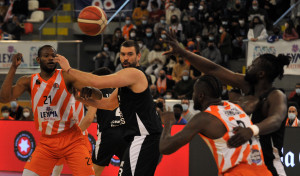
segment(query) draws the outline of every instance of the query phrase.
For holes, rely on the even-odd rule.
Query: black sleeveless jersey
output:
[[[98,131],[101,132],[102,132],[107,129],[110,128],[118,127],[125,124],[125,120],[124,119],[121,115],[120,110],[119,108],[114,109],[116,110],[110,111],[111,110],[106,110],[98,109],[96,113],[97,115]],[[112,93],[114,90],[115,89],[107,88],[107,89],[103,89],[101,90],[104,98],[105,97],[108,98]]]
[[[151,95],[149,88],[140,93],[134,93],[130,88],[126,87],[122,87],[118,89],[118,97],[120,110],[126,122],[124,127],[125,129],[124,134],[126,140],[132,140],[134,136],[151,135],[156,134],[160,135],[162,131],[162,125],[160,117],[156,111],[155,104]]]
[[[273,147],[276,147],[278,151],[279,156],[282,156],[282,154],[281,150],[283,146],[283,141],[285,125],[285,121],[283,121],[279,129],[278,130],[266,135],[261,135],[259,136],[261,145],[263,152],[264,157],[266,162],[268,162],[273,161],[273,160],[275,157],[273,151]],[[252,119],[251,119],[254,124],[262,121],[268,117],[266,116],[264,116],[263,113],[263,105],[267,99],[268,95],[273,91],[278,89],[274,88],[270,89],[270,90],[259,97],[259,102],[255,110],[252,115]]]

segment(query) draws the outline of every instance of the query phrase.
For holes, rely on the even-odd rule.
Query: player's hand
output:
[[[161,118],[163,124],[170,124],[172,125],[176,123],[176,120],[174,116],[174,113],[169,111],[165,112],[162,112],[160,109],[158,112]]]
[[[181,48],[178,41],[177,42],[176,35],[176,31],[171,29],[171,27],[169,31],[170,32],[165,32],[161,33],[166,35],[166,39],[160,39],[164,42],[169,44],[170,46],[170,50],[167,51],[163,53],[163,55],[167,55],[167,56],[175,54],[180,48],[181,50]]]
[[[11,67],[18,68],[18,67],[21,63],[22,57],[23,57],[21,53],[16,53],[18,54],[14,54],[12,58],[12,63]]]
[[[55,63],[59,63],[59,64],[63,71],[67,71],[71,68],[69,62],[64,56],[57,54],[55,58],[54,57],[54,61]]]
[[[230,138],[227,143],[228,147],[233,148],[239,147],[240,146],[251,139],[253,135],[253,131],[250,128],[236,127],[233,130],[233,132],[236,134]]]
[[[84,87],[81,89],[80,96],[80,97],[86,100],[90,99],[97,100],[101,100],[102,98],[102,93],[99,89],[91,87]]]

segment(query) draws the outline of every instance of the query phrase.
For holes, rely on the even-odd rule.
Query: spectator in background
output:
[[[0,0],[0,15],[3,19],[4,18],[7,12],[8,8],[9,7],[5,4],[5,0]]]
[[[181,22],[184,26],[189,22],[191,16],[192,18],[193,16],[194,20],[197,13],[197,11],[195,7],[193,2],[189,2],[188,7],[186,10],[185,8],[181,14],[181,18],[180,16]]]
[[[140,39],[137,39],[137,42],[139,46],[141,55],[139,62],[140,65],[143,69],[144,71],[149,65],[148,58],[149,50],[144,44],[144,40],[143,42],[142,38],[138,38]]]
[[[132,24],[131,18],[132,17],[129,16],[125,17],[125,24],[122,28],[122,35],[127,41],[129,38],[129,31],[132,29],[136,29],[136,26]]]
[[[227,85],[222,85],[222,90],[221,99],[224,100],[229,100],[229,96],[228,92]]]
[[[24,107],[23,110],[23,112],[19,120],[26,121],[33,121],[33,115],[30,107]]]
[[[156,35],[156,36],[160,36],[159,35],[162,29],[163,30],[168,30],[169,25],[167,23],[166,25],[166,20],[165,16],[161,16],[160,19],[160,21],[154,25],[154,31]]]
[[[198,31],[200,34],[202,30],[202,25],[198,22],[196,20],[194,16],[189,16],[187,21],[184,26],[184,31],[183,31],[185,35],[186,38],[194,38]]]
[[[282,35],[280,33],[280,28],[279,27],[275,27],[272,29],[273,33],[273,34],[268,37],[267,42],[272,43],[273,43],[279,40],[280,39],[282,39]]]
[[[235,38],[232,42],[232,53],[235,53],[232,55],[232,59],[246,58],[245,57],[246,45],[243,41],[243,37],[242,35],[238,33]]]
[[[11,114],[9,112],[9,108],[6,106],[2,106],[1,111],[2,115],[0,119],[1,120],[16,120],[8,114]]]
[[[177,62],[173,68],[172,75],[172,79],[177,83],[181,80],[183,71],[185,70],[189,70],[190,68],[191,67],[187,64],[186,63],[182,57],[180,56],[178,56],[176,62],[177,60]]]
[[[23,20],[27,19],[28,15],[29,15],[28,4],[28,0],[15,0],[13,1],[12,14],[17,17],[20,22],[23,23]]]
[[[197,13],[195,17],[197,21],[201,23],[205,23],[206,19],[208,18],[210,14],[209,9],[208,10],[206,3],[205,5],[205,1],[200,1],[198,8]]]
[[[19,120],[23,112],[23,107],[18,104],[16,100],[10,102],[10,106],[11,106],[9,110],[10,114],[8,114],[16,120]]]
[[[115,58],[115,53],[112,51],[110,49],[109,43],[104,43],[102,50],[98,53],[97,54],[97,55],[93,57],[93,59],[95,62],[95,69],[97,69],[103,67],[107,67],[113,70],[115,69],[113,65],[113,62]]]
[[[168,9],[166,9],[166,23],[169,25],[171,25],[171,19],[172,21],[171,17],[174,15],[177,17],[178,21],[177,20],[178,24],[180,22],[179,20],[181,16],[181,12],[180,9],[176,8],[176,6],[174,2],[170,2],[169,5]]]
[[[151,27],[147,27],[145,31],[146,36],[144,38],[144,43],[149,50],[153,50],[154,45],[156,41],[156,40],[155,36]]]
[[[220,50],[215,46],[214,40],[209,40],[207,46],[207,48],[203,50],[202,55],[204,57],[208,59],[217,64],[221,64],[222,62],[222,58]]]
[[[137,30],[137,36],[140,37],[145,37],[146,30],[149,26],[152,30],[152,25],[150,25],[148,21],[148,17],[147,16],[143,16],[141,22],[142,24],[139,26],[138,26],[136,30]]]
[[[159,75],[157,79],[155,84],[157,88],[158,92],[160,96],[164,96],[164,95],[168,89],[173,89],[173,88],[175,84],[175,82],[174,81],[169,79],[166,75],[166,73],[163,69],[159,71]]]
[[[175,99],[174,91],[172,90],[167,90],[164,96],[165,101],[166,100],[171,99]]]
[[[237,31],[237,33],[241,35],[243,38],[244,39],[248,38],[247,37],[247,35],[249,28],[249,27],[248,23],[246,23],[244,18],[239,18],[238,23],[239,21],[239,27]]]
[[[12,39],[15,40],[20,40],[21,38],[21,34],[25,33],[24,32],[24,29],[21,24],[17,16],[15,14],[12,19],[11,19],[7,22],[6,22],[2,25],[2,29],[4,33],[10,34],[12,35]]]
[[[177,83],[175,84],[174,91],[177,96],[177,98],[181,99],[184,98],[191,99],[192,97],[194,81],[190,76],[190,74],[189,70],[184,70],[182,74],[181,80]]]
[[[191,41],[190,40],[187,44],[187,49],[192,52],[195,53],[197,52],[195,45],[195,42]]]
[[[148,61],[150,65],[147,68],[145,72],[145,73],[149,75],[155,73],[153,74],[157,77],[159,76],[159,72],[163,67],[166,61],[166,56],[161,54],[165,53],[162,51],[162,47],[160,43],[155,43],[154,48],[154,50],[151,50],[149,53],[148,57]]]
[[[235,5],[233,9],[230,14],[231,19],[234,20],[245,19],[243,20],[247,19],[247,12],[243,7],[241,4],[241,1],[239,0],[235,0]]]
[[[149,90],[150,88],[150,92],[153,98],[153,99],[157,99],[159,96],[156,85],[152,84],[151,86],[150,84]]]
[[[259,4],[257,0],[253,0],[252,2],[252,6],[249,10],[248,21],[253,21],[254,18],[257,17],[259,18],[261,22],[265,25],[268,25],[266,24],[268,21],[268,15],[266,11],[266,10],[263,9],[259,7]]]
[[[156,107],[157,111],[159,111],[166,112],[167,110],[165,103],[165,99],[161,97],[160,97],[156,99]],[[168,108],[168,111],[170,111],[170,108]]]
[[[294,106],[289,106],[288,111],[288,118],[287,118],[285,126],[298,127],[300,126],[300,124],[298,118],[297,119],[298,115],[297,108]]]
[[[156,1],[152,1],[151,3],[151,7],[152,11],[150,12],[149,17],[150,24],[154,25],[155,24],[159,22],[161,18],[161,17],[165,15],[164,11],[162,10],[158,7],[158,3]]]
[[[296,31],[293,21],[291,19],[286,22],[285,23],[285,30],[283,34],[283,40],[289,41],[294,40],[299,38],[299,36],[297,32]]]
[[[288,98],[289,103],[290,102],[293,102],[297,104],[299,107],[300,105],[300,83],[297,83],[295,87],[295,91],[291,92]]]
[[[247,37],[248,37],[248,40],[255,42],[258,40],[263,40],[267,39],[268,36],[267,31],[264,25],[261,20],[258,16],[254,16],[249,26],[249,29]]]
[[[196,49],[198,53],[202,54],[202,51],[206,48],[207,44],[204,42],[200,33],[197,33],[195,36],[195,43]]]
[[[142,24],[142,20],[141,22],[143,16],[145,16],[149,17],[149,11],[147,9],[147,2],[146,0],[142,0],[140,3],[140,7],[138,7],[134,8],[132,15],[132,18],[136,26],[140,26]]]
[[[187,121],[183,118],[182,117],[183,108],[182,107],[180,104],[175,104],[173,107],[174,116],[176,120],[175,125],[183,125],[187,124]]]
[[[222,65],[226,67],[228,66],[228,63],[230,58],[232,54],[231,39],[231,37],[229,33],[227,33],[224,27],[224,26],[221,25],[219,29],[220,36],[219,34],[219,36],[218,47],[221,53],[223,61],[222,60]]]
[[[116,53],[120,51],[120,47],[121,45],[125,40],[123,36],[122,37],[122,32],[120,28],[116,28],[114,32],[114,35],[112,37],[112,51],[114,51]]]
[[[134,28],[132,28],[129,32],[129,40],[133,40],[136,41],[138,37],[137,30]]]
[[[218,27],[216,23],[215,22],[214,18],[211,15],[209,18],[208,16],[208,20],[206,24],[205,22],[202,32],[202,38],[203,36],[206,40],[208,38],[209,34],[213,34],[214,37],[217,36],[218,32]]]
[[[182,40],[183,28],[183,27],[178,18],[176,15],[172,15],[171,17],[171,21],[170,28],[176,32],[176,36],[178,37],[180,41]]]
[[[188,122],[191,120],[194,115],[194,114],[189,111],[190,102],[189,99],[184,99],[186,98],[182,99],[181,98],[181,103],[183,110],[182,117]]]

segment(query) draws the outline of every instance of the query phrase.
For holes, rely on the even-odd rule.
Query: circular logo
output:
[[[26,161],[28,160],[35,149],[36,144],[33,136],[30,132],[26,131],[20,131],[16,136],[14,142],[14,151],[17,158],[22,161]]]
[[[112,157],[110,163],[114,166],[120,166],[120,160],[116,155],[112,155],[114,156]]]
[[[250,156],[253,163],[259,164],[262,160],[261,155],[259,150],[255,149],[251,149],[251,155]]]
[[[88,134],[88,139],[89,139],[92,150],[93,151],[94,151],[96,142],[94,137],[90,134]]]

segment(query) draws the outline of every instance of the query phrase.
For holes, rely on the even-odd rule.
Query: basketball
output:
[[[82,32],[88,35],[93,36],[99,35],[105,28],[107,24],[107,18],[106,14],[102,8],[95,6],[89,6],[82,9],[78,17],[78,25]]]

